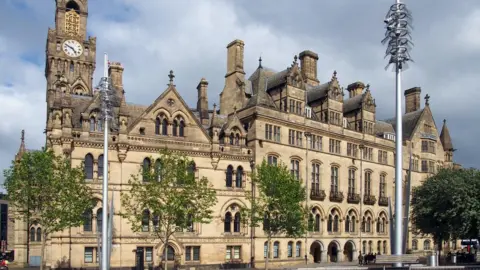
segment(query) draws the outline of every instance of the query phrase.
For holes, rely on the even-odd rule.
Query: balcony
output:
[[[329,198],[331,202],[335,202],[340,203],[343,201],[344,197],[343,192],[339,192],[338,190],[331,190],[330,193]]]
[[[320,189],[318,185],[319,184],[312,184],[311,190],[310,197],[311,200],[322,201],[326,198],[326,194],[325,191]]]
[[[376,202],[376,197],[373,195],[366,194],[365,196],[364,194],[364,201],[363,201],[365,205],[374,205]]]
[[[358,193],[350,192],[349,194],[348,192],[347,198],[347,202],[353,204],[359,204],[361,199],[361,197]]]
[[[380,196],[379,199],[379,203],[378,201],[379,206],[388,206],[388,198],[384,196]]]

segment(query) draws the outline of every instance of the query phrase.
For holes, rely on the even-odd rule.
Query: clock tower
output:
[[[48,29],[48,34],[46,48],[46,65],[45,74],[47,82],[47,101],[48,111],[56,102],[66,96],[77,95],[93,97],[92,83],[93,75],[95,69],[96,41],[96,37],[87,37],[88,0],[56,0],[55,25],[55,29]]]

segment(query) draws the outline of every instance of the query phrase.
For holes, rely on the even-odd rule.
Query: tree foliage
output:
[[[478,238],[479,234],[480,216],[477,214],[480,213],[480,171],[473,169],[459,169],[447,168],[441,170],[436,174],[426,179],[421,186],[415,187],[412,194],[412,202],[411,221],[418,233],[432,235],[437,244],[449,239],[474,238]]]
[[[164,245],[165,258],[169,241],[172,235],[179,230],[186,230],[193,231],[193,223],[209,223],[212,218],[212,208],[217,202],[216,193],[206,177],[198,179],[195,174],[195,163],[184,155],[164,149],[160,152],[161,157],[148,168],[142,167],[139,173],[131,176],[129,182],[130,190],[121,194],[122,206],[124,210],[122,214],[130,222],[132,230],[136,232],[148,232],[153,236],[161,240]],[[167,268],[165,259],[165,269]]]
[[[253,193],[249,190],[246,194],[246,198],[250,201],[250,208],[244,208],[242,216],[246,216],[245,222],[249,222],[251,227],[257,227],[263,224],[263,229],[267,236],[267,242],[268,244],[267,253],[270,254],[271,238],[278,236],[284,236],[297,238],[305,235],[308,223],[307,218],[307,212],[305,208],[302,204],[306,200],[305,188],[301,185],[301,180],[297,180],[290,172],[285,164],[269,165],[265,159],[257,168],[252,176],[252,180],[256,189]],[[268,269],[268,258],[270,255],[266,257],[265,269]]]
[[[9,203],[17,214],[14,218],[25,220],[29,226],[34,222],[38,222],[41,226],[42,230],[42,236],[41,269],[43,269],[43,259],[46,238],[53,233],[58,232],[71,227],[79,226],[84,222],[83,213],[92,206],[92,193],[90,188],[85,184],[84,170],[80,167],[72,167],[70,160],[61,156],[57,156],[51,149],[47,150],[28,152],[24,153],[19,161],[14,161],[10,168],[4,171],[5,181],[4,185],[7,192]]]

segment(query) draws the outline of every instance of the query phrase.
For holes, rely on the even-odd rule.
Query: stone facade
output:
[[[283,71],[278,72],[262,66],[261,58],[257,69],[247,80],[244,68],[244,41],[234,40],[227,47],[227,70],[219,108],[208,104],[208,82],[204,78],[199,81],[197,108],[191,108],[185,103],[175,86],[173,72],[169,75],[170,83],[163,93],[149,105],[127,104],[122,80],[123,68],[120,63],[110,62],[109,74],[118,97],[115,107],[116,117],[110,133],[109,154],[109,199],[113,198],[115,210],[112,267],[130,267],[134,265],[136,247],[145,247],[147,263],[158,265],[163,247],[161,242],[143,233],[132,232],[129,224],[117,214],[121,211],[120,192],[128,189],[128,179],[132,173],[137,173],[146,158],[157,158],[160,149],[166,147],[186,153],[194,160],[198,177],[206,176],[217,190],[218,200],[211,224],[194,224],[193,230],[176,234],[170,245],[169,253],[183,265],[215,265],[229,263],[250,263],[252,257],[257,266],[263,263],[265,236],[261,228],[252,229],[228,223],[231,230],[225,230],[225,215],[229,212],[233,215],[247,203],[243,191],[251,189],[250,171],[264,160],[286,163],[307,188],[308,196],[306,204],[312,211],[311,221],[316,229],[299,239],[281,237],[274,240],[270,256],[272,265],[283,265],[303,262],[306,256],[309,262],[355,260],[359,251],[385,254],[390,252],[389,239],[388,197],[394,199],[395,119],[381,121],[376,118],[376,102],[373,96],[375,91],[361,82],[353,82],[343,89],[336,72],[324,82],[317,78],[318,54],[305,50]],[[95,259],[97,243],[97,213],[101,208],[103,135],[99,112],[99,96],[92,86],[92,76],[95,66],[95,38],[86,36],[87,0],[57,0],[56,28],[48,31],[46,59],[47,99],[48,113],[46,127],[47,145],[59,153],[71,157],[74,166],[84,162],[90,171],[86,180],[94,189],[98,204],[92,211],[91,228],[72,228],[51,236],[47,241],[46,264],[55,268],[65,266],[88,268],[98,266]],[[410,152],[413,158],[412,186],[416,186],[440,167],[453,165],[453,147],[445,122],[441,134],[434,122],[427,95],[425,106],[420,107],[421,89],[415,88],[406,91],[406,113],[403,117],[404,167],[407,175]],[[27,254],[26,245],[30,228],[27,224],[16,222],[16,262],[25,263]],[[83,55],[69,58],[62,43],[69,39],[78,40],[83,48]],[[408,248],[421,250],[433,248],[432,240],[409,235]],[[37,255],[38,247],[33,242],[29,256]],[[80,17],[67,26],[65,18],[75,18],[75,13]],[[227,180],[228,175],[233,175],[233,183]]]

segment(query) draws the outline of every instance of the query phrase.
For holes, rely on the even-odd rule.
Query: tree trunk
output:
[[[40,264],[40,270],[44,270],[44,261],[45,253],[46,243],[47,233],[43,233],[41,241],[41,247]]]
[[[266,256],[267,255],[265,259],[265,268],[263,269],[267,270],[270,268],[268,268],[270,253],[270,249],[271,235],[268,235],[267,238],[267,252]]]
[[[165,243],[164,246],[164,270],[167,270],[168,258],[168,243],[169,237],[167,236],[164,243]]]

